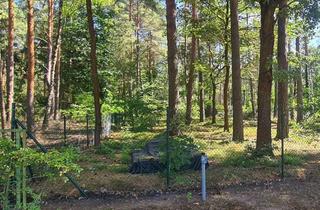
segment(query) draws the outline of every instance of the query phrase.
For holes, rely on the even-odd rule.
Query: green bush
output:
[[[78,158],[78,156],[74,149],[70,148],[65,149],[62,153],[56,150],[52,150],[45,154],[36,151],[30,148],[18,148],[12,140],[8,139],[0,139],[0,189],[3,190],[0,194],[0,203],[4,205],[3,208],[8,208],[8,196],[13,193],[14,189],[11,188],[10,182],[15,177],[16,166],[23,167],[30,165],[45,165],[52,169],[52,172],[59,172],[60,176],[66,173],[75,173],[79,174],[81,172],[81,168],[73,162]],[[31,191],[31,189],[27,188],[27,192],[29,196],[36,197]],[[34,202],[27,205],[30,207],[38,204]],[[35,202],[40,199],[34,199]]]
[[[187,165],[191,164],[192,157],[194,152],[195,153],[198,149],[199,147],[197,146],[192,138],[187,136],[177,136],[179,137],[170,138],[169,141],[169,148],[170,154],[169,158],[170,164],[170,169],[173,171],[179,171],[183,169]],[[162,141],[160,147],[160,162],[164,164],[165,166],[167,163],[166,142],[167,141]]]
[[[76,97],[75,101],[68,109],[60,111],[65,115],[72,116],[73,119],[78,120],[85,120],[86,115],[88,114],[92,116],[94,115],[94,99],[92,93],[83,93]],[[121,103],[123,102],[115,100],[113,96],[109,91],[106,98],[102,101],[101,112],[103,115],[107,115],[115,113],[122,113],[123,111]]]
[[[165,99],[158,98],[157,96],[161,96],[164,91],[155,85],[144,85],[142,89],[138,90],[138,91],[133,97],[129,98],[125,101],[125,117],[127,121],[133,130],[137,131],[148,130],[153,128],[161,119],[165,114]]]

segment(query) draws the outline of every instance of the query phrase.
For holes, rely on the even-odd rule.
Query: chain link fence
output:
[[[203,122],[194,121],[190,126],[181,126],[180,131],[180,136],[176,138],[169,137],[164,118],[159,125],[152,130],[142,131],[132,131],[123,126],[122,130],[114,129],[119,127],[119,120],[114,116],[104,118],[104,135],[109,138],[103,138],[102,144],[98,151],[94,152],[90,149],[94,138],[94,116],[90,115],[78,117],[70,115],[62,115],[60,120],[52,121],[50,127],[42,132],[39,125],[36,134],[37,136],[47,148],[58,148],[70,145],[81,149],[79,163],[85,167],[79,181],[86,187],[93,185],[98,188],[107,185],[108,190],[117,191],[127,191],[131,189],[141,192],[155,192],[159,190],[167,190],[193,192],[200,192],[201,184],[200,168],[201,170],[201,154],[204,153],[208,156],[209,166],[206,171],[206,178],[207,188],[214,191],[231,185],[242,186],[249,184],[272,182],[288,178],[300,178],[306,175],[309,166],[312,167],[312,162],[319,161],[320,142],[320,136],[317,130],[290,122],[290,137],[282,140],[276,139],[276,120],[272,120],[272,153],[260,153],[256,151],[257,122],[254,117],[246,118],[244,122],[244,142],[232,141],[232,123],[229,124],[229,131],[225,129],[223,115],[217,117],[214,125],[210,118]],[[133,171],[132,166],[136,163],[137,168]],[[231,115],[228,121],[232,122]],[[88,184],[88,177],[91,177]]]

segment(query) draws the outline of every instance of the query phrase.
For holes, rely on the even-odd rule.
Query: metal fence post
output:
[[[170,186],[170,151],[169,147],[170,129],[170,110],[171,109],[167,108],[167,112],[166,127],[166,184],[168,189]]]
[[[281,180],[285,179],[284,178],[284,138],[281,138]]]
[[[202,201],[206,201],[206,196],[207,198],[206,191],[206,165],[208,161],[208,157],[203,153],[202,152],[201,159],[201,193]]]
[[[12,107],[11,120],[11,129],[15,129],[16,128],[15,124],[16,118],[16,104],[14,103],[12,103]],[[15,136],[14,132],[11,132],[11,139],[14,140]]]
[[[22,201],[21,196],[22,188],[21,190],[22,182],[22,167],[18,165],[15,170],[16,192],[16,207],[17,209],[21,209],[22,206],[21,205]],[[21,144],[20,133],[16,130],[12,130],[12,133],[15,134],[15,141],[17,149],[19,149],[21,148]]]
[[[66,117],[64,114],[63,118],[64,122],[64,140],[66,143],[67,135],[66,131],[67,133],[66,128]]]
[[[90,144],[89,133],[89,116],[90,115],[86,114],[86,130],[87,142],[87,146],[88,148]]]

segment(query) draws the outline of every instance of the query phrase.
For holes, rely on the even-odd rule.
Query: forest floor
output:
[[[199,172],[190,170],[177,173],[172,176],[171,191],[167,193],[163,174],[154,174],[134,175],[127,173],[130,160],[130,150],[142,147],[147,141],[163,136],[163,127],[156,128],[152,131],[138,132],[127,131],[113,132],[110,138],[102,142],[102,149],[98,151],[92,148],[86,148],[86,138],[85,125],[73,124],[69,126],[67,141],[64,142],[61,122],[56,124],[46,132],[39,132],[37,135],[46,146],[53,147],[71,142],[78,147],[79,155],[78,163],[83,170],[80,176],[76,178],[82,187],[88,191],[91,199],[79,199],[79,194],[70,183],[65,183],[62,178],[42,179],[32,184],[34,191],[42,194],[43,199],[48,201],[43,204],[43,209],[180,209],[314,209],[319,206],[320,192],[318,188],[320,181],[320,146],[318,133],[309,131],[293,126],[290,138],[285,141],[285,181],[279,183],[280,141],[274,140],[273,146],[275,157],[252,159],[248,154],[255,143],[256,127],[255,122],[247,121],[245,125],[245,141],[241,143],[232,142],[230,133],[224,132],[221,124],[215,125],[204,123],[197,123],[188,128],[182,130],[185,135],[191,136],[200,147],[209,157],[210,166],[207,172],[207,179],[209,195],[207,204],[201,204],[199,194],[200,179]],[[275,124],[271,133],[275,134]]]
[[[54,209],[132,209],[179,209],[183,210],[190,209],[206,209],[210,210],[217,209],[217,210],[228,209],[246,210],[253,209],[286,209],[290,210],[295,209],[319,209],[320,203],[320,189],[316,186],[319,186],[319,177],[317,177],[318,181],[314,180],[286,180],[282,182],[275,182],[258,185],[231,187],[221,190],[219,194],[215,192],[213,193],[209,191],[208,199],[205,203],[201,202],[199,194],[174,193],[170,193],[163,195],[125,199],[121,198],[115,199],[99,198],[84,200],[78,200],[72,199],[60,201],[50,201],[43,206],[43,209],[53,210]]]

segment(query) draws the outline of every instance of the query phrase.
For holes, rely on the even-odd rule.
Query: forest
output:
[[[300,208],[313,209],[320,205],[320,192],[315,186],[320,183],[320,82],[320,3],[316,0],[22,0],[0,0],[0,112],[1,116],[0,161],[0,209],[229,209]],[[200,202],[201,179],[198,171],[201,153],[207,154],[209,162],[207,172],[208,201],[204,203]],[[272,192],[266,192],[265,185],[273,185]],[[280,196],[286,193],[288,200]],[[291,203],[295,198],[299,198],[297,202]],[[239,192],[244,196],[237,197]]]

